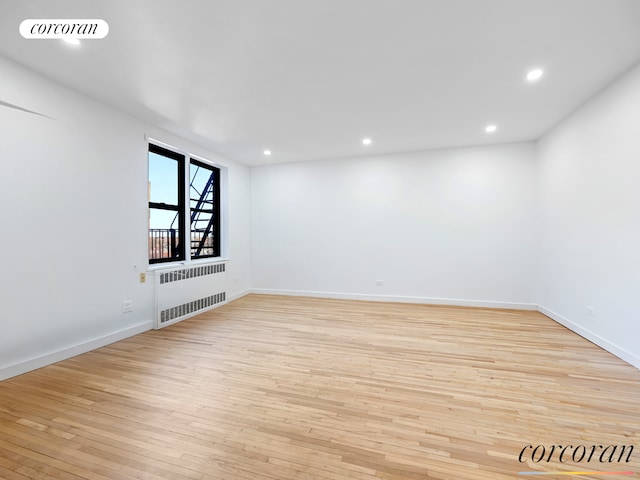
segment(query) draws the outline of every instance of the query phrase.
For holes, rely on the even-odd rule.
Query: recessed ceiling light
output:
[[[497,126],[495,125],[488,125],[487,127],[486,125],[485,131],[488,133],[493,133],[497,130]]]
[[[364,138],[362,141],[363,144],[366,145],[370,145],[372,142],[373,141],[369,138]]]
[[[67,37],[63,38],[64,43],[65,42],[72,45],[80,45],[80,43],[81,43],[79,39],[71,37]]]
[[[542,69],[534,69],[530,71],[529,71],[526,77],[529,82],[535,82],[539,80],[543,75],[543,73],[544,73]]]
[[[270,151],[272,150],[264,150],[263,152],[265,156],[270,156],[272,152]]]

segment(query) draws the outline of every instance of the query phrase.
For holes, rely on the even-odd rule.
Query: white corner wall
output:
[[[314,295],[334,297],[523,308],[535,308],[535,146],[531,143],[507,145],[287,164],[254,168],[252,174],[252,284],[255,292]]]
[[[538,184],[539,224],[538,300],[541,311],[632,364],[640,368],[640,199],[640,64],[604,91],[592,99],[538,142]]]
[[[0,246],[2,257],[0,361],[0,380],[148,329],[152,326],[153,281],[139,284],[139,272],[147,271],[147,146],[145,134],[187,150],[227,167],[229,174],[229,256],[230,297],[238,296],[250,289],[250,169],[220,158],[214,154],[52,82],[0,57],[0,100],[46,115],[40,116],[0,105],[0,158],[3,164],[0,179],[0,196],[2,207]],[[125,314],[121,312],[123,300],[134,300],[134,312]]]

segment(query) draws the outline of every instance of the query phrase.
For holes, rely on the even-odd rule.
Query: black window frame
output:
[[[178,173],[177,177],[178,187],[178,201],[177,205],[157,202],[153,202],[149,198],[149,212],[153,209],[168,211],[174,211],[177,213],[178,233],[173,246],[171,245],[169,257],[151,258],[150,252],[148,252],[149,262],[151,264],[184,261],[186,257],[185,254],[185,232],[185,173],[186,157],[185,155],[151,143],[149,143],[148,154],[153,153],[177,161],[178,165]],[[152,230],[149,225],[149,237]]]
[[[152,202],[150,196],[148,201],[149,219],[153,209],[176,212],[177,216],[173,224],[178,224],[175,229],[153,229],[148,224],[148,260],[150,265],[200,260],[221,257],[222,231],[221,205],[222,201],[221,183],[222,171],[219,167],[195,157],[149,142],[147,158],[150,169],[149,155],[153,153],[176,161],[178,170],[178,201],[177,205],[158,202]],[[198,209],[204,215],[211,214],[209,233],[204,235],[209,241],[203,242],[201,248],[194,248],[195,241],[194,237],[202,239],[201,233],[194,224],[194,216],[196,212],[192,206],[192,196],[192,189],[199,195],[204,196],[193,187],[195,177],[191,177],[193,167],[206,169],[213,176],[211,196],[213,203],[212,207],[206,209],[202,208]],[[161,256],[154,257],[159,251]],[[169,251],[168,256],[164,256],[167,250]],[[202,254],[203,250],[209,253]]]
[[[212,245],[203,247],[214,251],[210,254],[194,254],[193,242],[190,243],[190,258],[194,260],[221,257],[221,214],[220,181],[221,173],[220,168],[205,162],[199,159],[191,157],[189,160],[189,166],[190,184],[189,189],[190,193],[189,204],[189,224],[190,240],[193,241],[194,225],[194,218],[197,212],[191,205],[191,201],[196,199],[191,198],[192,165],[210,171],[213,176],[213,204],[211,209],[200,209],[200,212],[211,213],[213,217],[213,230],[210,234],[212,239]]]

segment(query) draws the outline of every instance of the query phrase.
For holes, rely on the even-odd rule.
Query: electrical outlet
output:
[[[591,316],[595,316],[595,307],[591,306],[586,306],[586,310],[589,315]]]
[[[383,286],[383,281],[382,279],[378,279],[375,281],[375,285],[378,286]]]
[[[132,300],[122,301],[122,312],[124,313],[128,313],[133,311],[133,302]]]
[[[139,279],[140,283],[145,283],[146,281],[146,273],[140,273],[139,275]]]

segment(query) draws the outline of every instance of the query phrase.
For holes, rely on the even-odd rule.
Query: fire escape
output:
[[[190,218],[184,235],[179,234],[185,226],[180,225],[182,206],[176,207],[162,203],[150,204],[150,208],[161,210],[173,210],[175,214],[168,228],[149,228],[149,260],[154,263],[181,258],[182,249],[181,240],[190,242],[190,258],[201,258],[219,255],[220,248],[219,229],[220,216],[219,191],[219,170],[201,166],[196,162],[192,161],[192,174],[189,187],[189,204]],[[190,236],[187,241],[187,232]]]
[[[194,185],[195,179],[200,168],[199,165],[191,178],[189,195],[191,204],[190,229],[191,257],[207,256],[216,254],[212,233],[215,226],[215,222],[218,216],[215,210],[215,203],[214,199],[216,183],[216,173],[212,171],[201,193]],[[168,242],[171,258],[175,258],[180,250],[180,245],[177,238],[175,225],[179,218],[179,214],[177,212],[168,230],[169,235]]]
[[[203,189],[200,193],[194,185],[194,181],[200,167],[198,167],[192,178],[190,185],[190,201],[197,203],[191,209],[191,257],[197,257],[203,255],[203,249],[212,250],[204,254],[215,254],[212,234],[214,227],[214,223],[217,217],[215,210],[214,197],[215,193],[215,180],[216,174],[212,171]],[[194,194],[198,197],[193,199]]]

